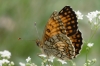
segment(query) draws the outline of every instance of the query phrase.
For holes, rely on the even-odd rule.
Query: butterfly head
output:
[[[42,44],[40,40],[37,39],[36,42],[37,46],[40,47],[41,47],[41,43]]]

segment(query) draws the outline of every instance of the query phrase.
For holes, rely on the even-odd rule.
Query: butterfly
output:
[[[64,60],[68,59],[72,59],[76,57],[79,53],[81,49],[83,43],[82,42],[82,33],[79,31],[78,26],[77,17],[75,13],[70,6],[65,6],[60,12],[54,11],[48,21],[45,27],[44,34],[42,40],[36,40],[36,44],[40,47],[44,54],[46,54],[48,57],[52,55],[60,59]]]

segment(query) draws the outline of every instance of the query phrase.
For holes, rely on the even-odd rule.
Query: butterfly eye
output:
[[[37,46],[40,46],[40,42],[41,41],[37,40],[36,41]]]

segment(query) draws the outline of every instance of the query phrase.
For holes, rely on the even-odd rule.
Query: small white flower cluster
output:
[[[47,57],[45,54],[41,54],[38,56],[43,57],[45,57],[43,58]]]
[[[41,64],[43,66],[44,66],[45,63],[49,61],[49,62],[53,63],[53,62],[55,58],[54,56],[50,56],[49,59],[45,59]],[[59,59],[56,60],[58,61],[62,64],[66,64],[68,63],[63,60]],[[44,54],[40,54],[39,56],[45,58],[46,58],[48,57]],[[49,66],[52,66],[50,63]],[[48,66],[48,65],[49,64],[45,65]]]
[[[88,43],[87,46],[91,48],[94,44],[95,43]]]
[[[67,64],[68,63],[63,60],[59,59],[57,60],[63,64]]]
[[[92,46],[93,48],[94,43],[88,43],[87,46],[86,50],[89,50]]]
[[[89,12],[86,16],[88,19],[91,26],[91,28],[92,30],[95,26],[96,28],[100,26],[100,21],[99,23],[100,19],[100,11],[96,11],[98,10],[91,12]],[[83,18],[83,14],[79,11],[75,11],[76,14],[78,19],[82,20]]]
[[[11,55],[11,53],[9,51],[5,50],[4,51],[0,51],[0,66],[6,65],[7,66],[14,66],[14,62],[7,60],[10,59]]]
[[[79,11],[74,12],[76,13],[77,17],[77,18],[82,20],[83,18],[83,16],[81,12]]]
[[[1,57],[9,59],[11,55],[11,53],[9,51],[5,50],[4,51],[0,51],[0,55]]]
[[[96,59],[91,59],[93,60],[87,60],[87,62],[83,65],[86,66],[92,66],[96,61]]]
[[[27,62],[31,62],[31,58],[29,56],[26,60]]]
[[[55,58],[54,56],[50,56],[50,59],[49,57],[48,61],[53,62]]]
[[[92,25],[96,25],[98,27],[100,23],[99,20],[100,22],[100,11],[96,11],[98,10],[91,12],[89,12],[86,16],[88,19],[90,24]]]
[[[29,56],[26,60],[27,63],[25,63],[19,62],[19,65],[22,66],[38,66],[36,64],[31,62],[31,58]]]
[[[96,11],[98,10],[88,13],[88,15],[86,15],[90,22],[92,22],[94,18],[98,17],[100,20],[100,11]]]

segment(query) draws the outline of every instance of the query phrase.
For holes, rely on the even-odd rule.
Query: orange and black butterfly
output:
[[[42,40],[37,40],[36,42],[37,44],[47,56],[51,56],[52,55],[63,60],[70,59],[72,59],[76,57],[79,53],[81,49],[82,43],[82,37],[81,33],[78,28],[77,24],[78,24],[76,15],[75,13],[70,6],[65,6],[59,13],[56,11],[54,11],[49,20],[47,23],[46,27],[45,28],[44,34]]]

